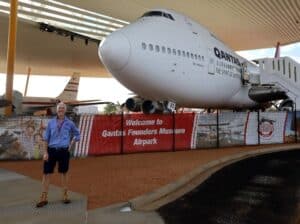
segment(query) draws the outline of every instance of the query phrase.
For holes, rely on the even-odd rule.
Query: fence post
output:
[[[260,112],[258,108],[257,113],[257,133],[258,141],[258,145],[260,145]]]
[[[173,128],[172,143],[172,150],[175,152],[176,151],[175,146],[175,124],[176,126],[175,117],[175,113],[173,110],[172,114],[173,122]]]
[[[217,148],[221,147],[220,146],[219,135],[219,111],[217,108]]]
[[[293,104],[294,109],[293,107],[294,116],[294,120],[295,134],[295,143],[299,142],[297,140],[297,134],[298,136],[297,129],[297,114],[296,107],[296,103]]]
[[[124,130],[124,124],[123,126],[124,120],[124,114],[122,110],[121,115],[121,140],[120,153],[123,154],[124,152],[124,145],[123,147],[124,139],[122,138],[124,138],[123,134]]]

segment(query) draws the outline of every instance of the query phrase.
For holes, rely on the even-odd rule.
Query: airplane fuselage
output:
[[[248,108],[257,106],[257,103],[251,100],[248,96],[249,87],[242,84],[241,75],[242,64],[245,60],[227,47],[206,29],[189,18],[169,10],[154,10],[147,13],[135,22],[113,33],[104,40],[99,48],[99,54],[103,63],[113,76],[128,88],[136,93],[145,99],[154,100],[172,101],[178,105],[184,107],[219,108]]]

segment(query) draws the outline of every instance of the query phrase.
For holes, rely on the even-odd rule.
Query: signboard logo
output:
[[[264,119],[262,119],[259,124],[259,132],[260,136],[264,137],[265,138],[270,138],[274,132],[274,125],[272,120]]]

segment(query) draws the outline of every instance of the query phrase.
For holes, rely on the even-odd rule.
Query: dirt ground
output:
[[[92,157],[81,159],[71,159],[71,164],[69,175],[69,190],[86,195],[88,198],[88,209],[92,209],[106,206],[115,203],[128,201],[128,200],[154,190],[175,180],[197,167],[210,161],[224,156],[233,154],[248,150],[252,150],[267,146],[218,149],[194,150],[173,152],[148,153],[117,155],[96,157]],[[37,180],[41,180],[42,172],[42,161],[1,161],[0,168],[11,170],[30,177]],[[51,183],[60,187],[60,177],[56,172],[51,178]],[[37,201],[41,193],[37,192]],[[49,192],[49,197],[51,201],[51,192]]]

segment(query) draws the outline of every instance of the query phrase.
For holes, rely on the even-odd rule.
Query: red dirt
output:
[[[72,159],[69,175],[69,190],[86,195],[88,198],[88,209],[92,209],[101,207],[120,202],[124,202],[148,192],[152,191],[177,179],[186,173],[201,165],[218,158],[248,150],[252,150],[266,146],[253,147],[236,148],[195,150],[174,152],[146,153],[95,157],[91,157],[83,159]],[[34,179],[41,180],[42,172],[42,161],[4,161],[0,163],[0,167],[6,169],[14,171],[30,177]],[[51,183],[60,187],[60,176],[56,173],[52,175]],[[37,199],[39,196],[39,192],[37,192]],[[48,196],[51,198],[51,191]]]

